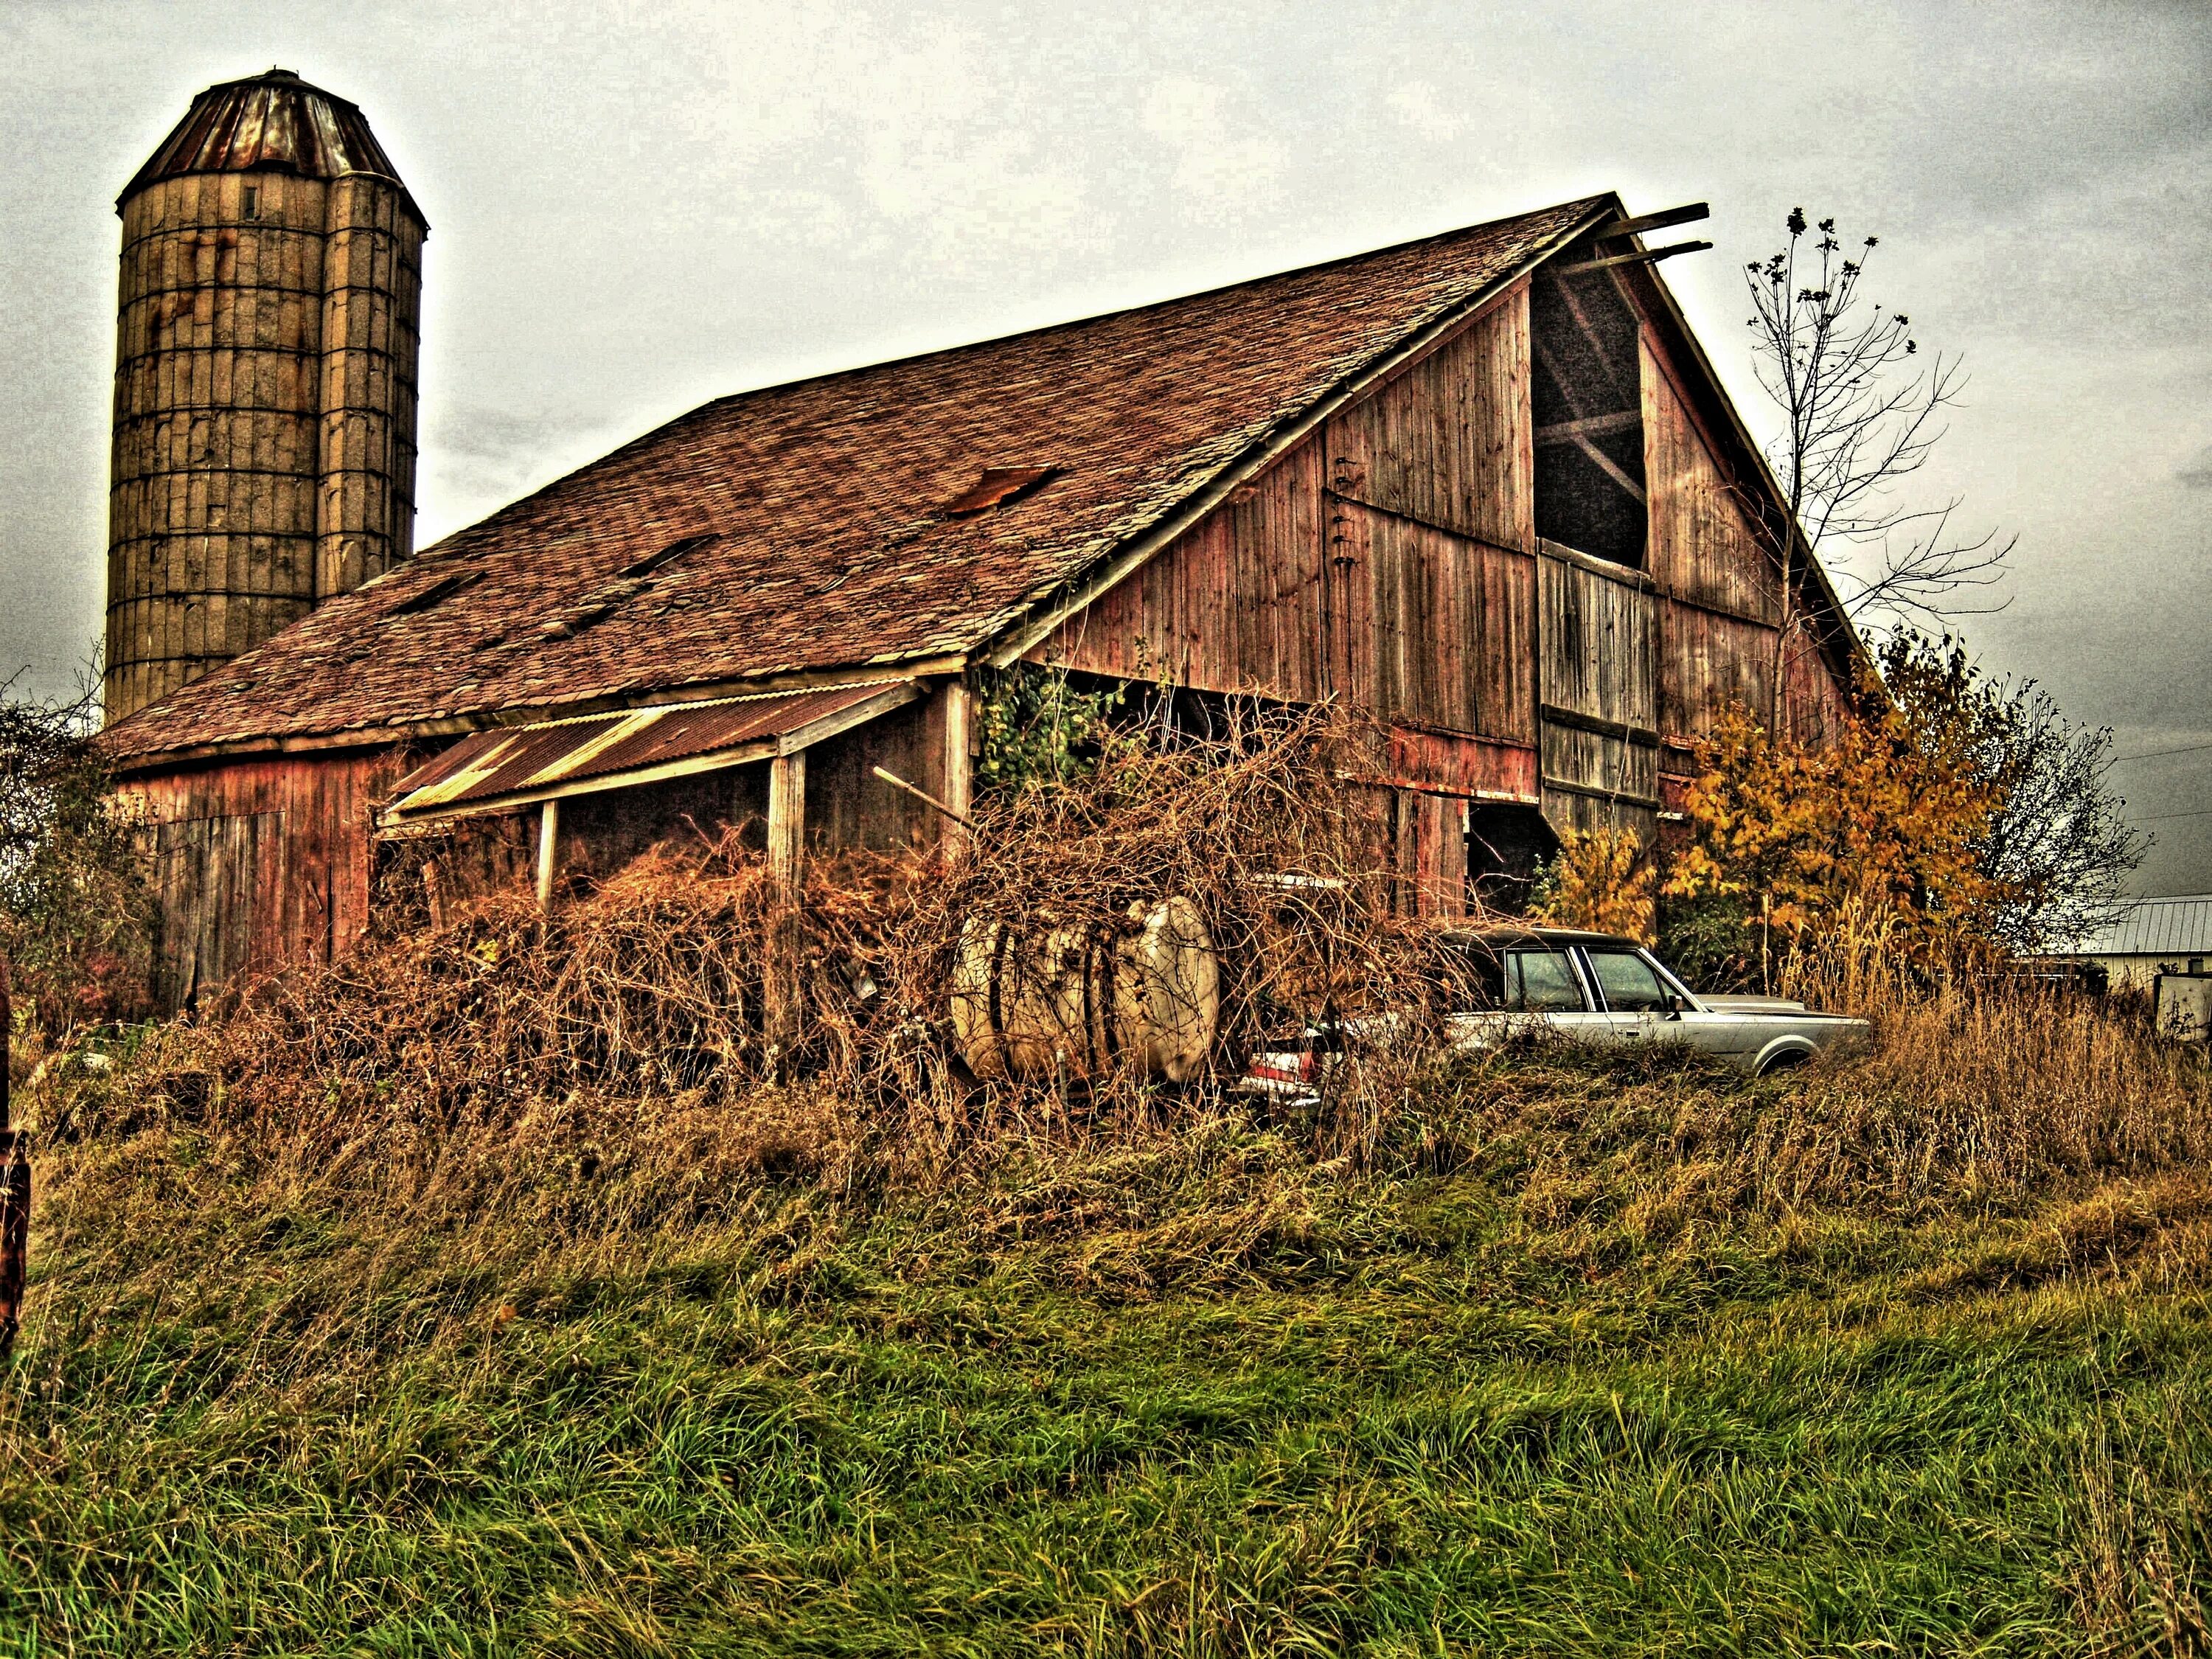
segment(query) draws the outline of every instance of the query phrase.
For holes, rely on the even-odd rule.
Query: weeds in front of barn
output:
[[[845,924],[878,988],[824,1031],[812,1079],[765,1081],[735,1020],[724,1063],[695,1073],[663,1050],[711,1051],[723,938],[762,902],[734,867],[716,884],[643,874],[560,918],[550,947],[519,908],[380,953],[200,1031],[162,1033],[107,1072],[58,1072],[38,1095],[50,1138],[29,1324],[0,1403],[0,1650],[27,1652],[1588,1653],[1630,1650],[2201,1651],[2212,1571],[2212,1103],[2202,1069],[2086,1004],[1984,987],[1910,994],[1871,958],[1839,965],[1832,987],[1877,1020],[1869,1056],[1759,1085],[1687,1060],[1542,1050],[1425,1065],[1391,1054],[1355,1114],[1273,1112],[1226,1093],[1010,1088],[981,1098],[885,1083],[929,1049],[879,1008],[945,935],[916,923],[885,948]],[[1139,824],[1116,818],[1074,854],[1128,861]],[[1043,802],[1023,891],[1054,886]]]

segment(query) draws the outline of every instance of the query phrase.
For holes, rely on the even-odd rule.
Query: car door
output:
[[[1592,946],[1583,951],[1590,977],[1603,999],[1613,1037],[1619,1042],[1676,1042],[1720,1055],[1735,1053],[1744,1046],[1743,1022],[1739,1018],[1703,1011],[1674,977],[1647,952],[1626,947]]]
[[[1594,1004],[1583,973],[1571,951],[1531,948],[1509,950],[1504,959],[1505,1006],[1514,1012],[1574,1041],[1607,1041],[1613,1036],[1608,1016]]]
[[[1646,1042],[1674,1036],[1668,1029],[1675,1000],[1650,963],[1632,947],[1584,946],[1580,953],[1602,1006],[1607,1036],[1613,1041],[1623,1042]]]

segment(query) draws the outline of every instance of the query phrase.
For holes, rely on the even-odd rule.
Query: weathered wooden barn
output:
[[[875,772],[879,766],[957,810],[969,802],[975,675],[1021,659],[1222,696],[1351,703],[1386,721],[1390,741],[1372,782],[1408,890],[1425,908],[1455,911],[1486,869],[1515,861],[1559,826],[1622,820],[1650,831],[1679,799],[1695,739],[1735,699],[1816,733],[1837,716],[1856,647],[1825,579],[1791,533],[1773,483],[1616,197],[1602,196],[1166,303],[711,402],[385,572],[110,728],[109,750],[158,841],[164,889],[160,994],[179,1004],[234,973],[342,953],[366,925],[380,842],[502,825],[520,880],[543,844],[550,868],[600,874],[683,824],[757,821],[783,868],[813,848],[927,846],[954,826]]]

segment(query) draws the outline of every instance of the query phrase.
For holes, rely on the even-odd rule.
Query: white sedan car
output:
[[[1870,1028],[1863,1019],[1811,1011],[1802,1002],[1772,997],[1695,994],[1649,950],[1624,937],[1564,929],[1527,927],[1471,933],[1451,940],[1465,957],[1468,1006],[1447,1017],[1454,1047],[1482,1049],[1518,1034],[1543,1031],[1576,1041],[1620,1044],[1678,1043],[1715,1055],[1757,1077],[1802,1064],[1826,1048],[1863,1044]],[[1311,1095],[1341,1044],[1337,1034],[1315,1027],[1295,1037],[1263,1042],[1250,1060],[1244,1084],[1249,1091],[1280,1097]]]

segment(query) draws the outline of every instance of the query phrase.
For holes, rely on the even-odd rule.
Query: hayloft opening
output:
[[[424,589],[394,604],[386,614],[388,618],[418,614],[430,610],[477,582],[483,573],[472,571],[454,574],[438,580]]]
[[[975,483],[945,506],[944,512],[950,518],[964,518],[1008,506],[1035,493],[1059,475],[1060,469],[1049,466],[987,467]]]
[[[1640,568],[1644,559],[1647,526],[1638,319],[1610,270],[1559,274],[1561,269],[1592,256],[1589,244],[1571,246],[1536,277],[1530,295],[1535,460],[1534,521],[1540,537],[1610,561]]]

